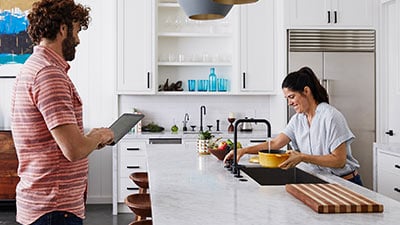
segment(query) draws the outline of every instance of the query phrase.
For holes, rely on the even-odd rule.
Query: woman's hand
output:
[[[225,164],[226,164],[228,160],[233,160],[234,154],[234,150],[231,150],[225,157],[223,161],[224,163]],[[237,162],[239,162],[240,158],[245,154],[245,150],[242,148],[243,149],[238,149],[237,152]]]
[[[303,158],[303,154],[297,151],[291,150],[290,150],[286,152],[289,154],[289,158],[285,161],[278,165],[281,169],[287,169],[295,167],[295,166],[301,162],[302,162]]]

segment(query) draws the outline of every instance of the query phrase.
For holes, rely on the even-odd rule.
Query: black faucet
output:
[[[183,123],[183,131],[187,131],[187,123],[189,120],[189,114],[187,113],[185,113]]]
[[[203,112],[205,116],[206,114],[206,108],[205,106],[201,106],[200,109],[200,132],[204,131],[203,130]]]
[[[242,166],[238,164],[237,159],[237,135],[238,125],[245,122],[261,123],[265,123],[267,127],[267,137],[270,138],[271,136],[271,126],[268,120],[264,119],[238,119],[240,120],[236,120],[234,127],[234,153],[233,164],[231,165],[232,169],[232,173],[233,173],[235,177],[239,178],[243,177],[240,174],[240,169]]]

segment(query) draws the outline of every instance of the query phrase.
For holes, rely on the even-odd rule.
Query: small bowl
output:
[[[211,149],[209,148],[208,150],[209,152],[220,160],[223,160],[229,151],[229,149],[225,150]]]

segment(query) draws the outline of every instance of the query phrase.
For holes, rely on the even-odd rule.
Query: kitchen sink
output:
[[[199,131],[183,131],[183,134],[198,134],[201,132]],[[222,134],[222,131],[212,131],[209,133],[214,134]]]
[[[261,185],[282,185],[289,184],[312,183],[329,183],[313,175],[303,171],[297,168],[293,168],[285,170],[278,168],[251,167],[244,167],[240,169],[254,180]]]

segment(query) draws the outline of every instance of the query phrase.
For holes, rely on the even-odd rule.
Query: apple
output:
[[[227,142],[223,141],[218,144],[218,148],[216,149],[221,150],[226,150],[228,146]]]

